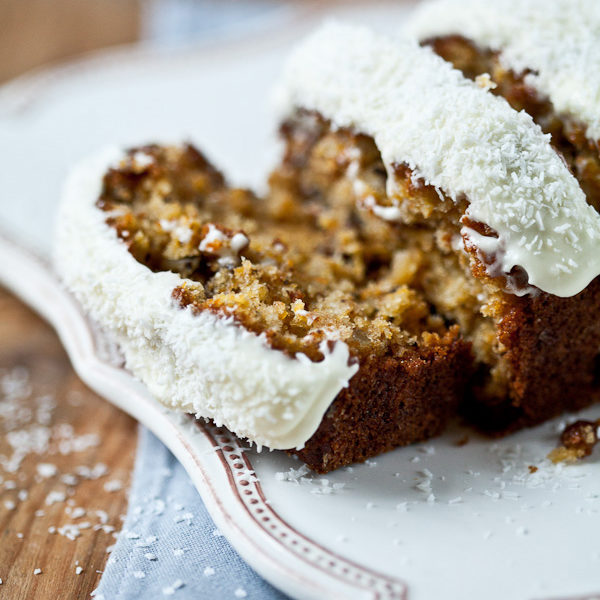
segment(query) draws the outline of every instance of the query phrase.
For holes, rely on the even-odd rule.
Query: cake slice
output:
[[[393,237],[413,256],[411,279],[407,282],[447,324],[458,324],[463,337],[472,343],[475,373],[461,409],[479,426],[500,434],[525,425],[533,425],[565,411],[578,409],[600,398],[600,244],[600,219],[564,160],[528,114],[513,110],[505,100],[490,94],[488,77],[471,82],[432,52],[423,54],[409,41],[392,42],[364,30],[332,25],[315,35],[292,57],[281,93],[287,151],[283,165],[272,177],[273,194],[286,193],[312,203],[353,205],[359,214],[369,210],[387,224],[379,235],[386,246]],[[490,15],[491,3],[462,2],[443,3],[449,21],[459,5],[483,5]],[[430,12],[423,12],[422,26],[437,27]],[[493,18],[479,20],[477,12],[468,22],[496,23]],[[594,135],[596,121],[590,120],[586,135]],[[512,2],[500,2],[506,15]],[[517,29],[518,40],[526,34]]]
[[[431,311],[421,295],[403,284],[412,269],[402,251],[385,250],[396,257],[385,265],[380,260],[380,240],[361,237],[359,228],[344,211],[326,224],[320,221],[320,211],[308,203],[282,202],[280,197],[258,198],[249,191],[229,187],[222,176],[194,147],[150,145],[125,151],[109,151],[79,166],[68,179],[58,221],[56,264],[67,285],[94,319],[115,335],[125,354],[128,368],[167,406],[212,420],[260,446],[297,451],[311,468],[321,473],[438,434],[456,410],[471,366],[469,345]]]
[[[132,371],[166,405],[215,422],[259,445],[292,451],[316,471],[324,472],[440,433],[462,403],[482,422],[506,429],[544,419],[564,409],[585,405],[597,398],[596,368],[600,331],[592,312],[600,308],[597,255],[600,220],[568,169],[534,121],[464,77],[434,53],[413,42],[388,40],[361,28],[328,25],[300,46],[287,66],[279,96],[286,150],[282,163],[272,174],[265,198],[232,186],[193,146],[151,146],[107,152],[78,166],[67,182],[58,220],[55,263],[65,282],[92,317],[117,337]]]

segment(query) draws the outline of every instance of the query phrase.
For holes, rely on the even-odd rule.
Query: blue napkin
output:
[[[288,598],[262,579],[244,562],[214,525],[198,493],[187,474],[167,448],[145,428],[140,427],[138,447],[127,513],[122,531],[111,554],[98,587],[94,594],[95,600],[137,600],[167,598],[178,600],[203,599],[218,600],[246,598],[250,600],[284,600]]]

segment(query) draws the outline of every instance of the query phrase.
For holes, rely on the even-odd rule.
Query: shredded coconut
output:
[[[428,48],[421,48],[412,40],[392,40],[363,28],[330,24],[321,28],[299,47],[288,63],[279,96],[283,111],[288,114],[299,108],[316,110],[339,127],[349,127],[373,137],[388,171],[388,184],[394,186],[394,164],[405,164],[427,184],[441,190],[454,201],[465,196],[469,202],[467,214],[472,220],[485,223],[497,232],[502,251],[498,257],[503,273],[508,273],[517,265],[528,273],[530,285],[559,296],[571,296],[583,290],[600,272],[600,263],[596,260],[600,234],[600,215],[589,205],[575,178],[550,145],[549,139],[526,113],[513,110],[503,98],[496,97],[465,78]],[[569,223],[568,236],[555,230]],[[480,7],[496,4],[479,2]]]
[[[121,490],[123,486],[121,481],[117,480],[113,480],[106,482],[103,487],[105,491],[109,492],[113,492]]]
[[[184,586],[184,584],[182,580],[178,579],[172,584],[162,589],[163,595],[170,596],[170,595],[174,595],[175,591],[179,589]]]
[[[443,35],[458,34],[474,41],[481,46],[502,52],[500,57],[504,65],[519,74],[529,71],[525,82],[549,98],[558,112],[570,115],[587,126],[587,136],[594,141],[600,139],[600,39],[598,35],[600,28],[600,4],[595,0],[501,0],[486,2],[475,0],[439,0],[424,4],[414,15],[409,24],[409,31],[422,39]]]
[[[50,463],[38,463],[36,466],[37,473],[42,477],[46,479],[52,477],[57,474],[57,469],[55,465]]]
[[[52,505],[56,503],[65,502],[66,496],[64,492],[55,490],[50,492],[47,496],[45,500],[45,505]]]

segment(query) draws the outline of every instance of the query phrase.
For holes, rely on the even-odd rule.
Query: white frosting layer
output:
[[[335,342],[332,352],[323,344],[324,361],[314,363],[301,353],[294,359],[269,347],[264,338],[246,330],[229,319],[206,312],[194,315],[190,309],[182,309],[171,298],[172,291],[183,282],[180,276],[170,272],[154,273],[134,259],[113,229],[105,223],[106,214],[94,206],[100,193],[102,177],[109,165],[117,163],[123,156],[119,150],[109,150],[74,169],[66,184],[58,216],[55,256],[56,267],[67,285],[92,317],[115,334],[124,352],[128,368],[147,385],[154,396],[169,407],[213,419],[237,434],[259,444],[278,449],[302,447],[315,431],[329,405],[358,369],[356,364],[349,366],[349,352],[345,343]]]
[[[374,138],[392,179],[394,163],[405,163],[420,177],[455,200],[464,195],[469,201],[468,216],[486,224],[498,233],[502,255],[497,258],[506,274],[516,265],[526,269],[530,284],[555,295],[571,296],[584,289],[600,272],[600,216],[588,204],[576,180],[549,144],[549,139],[527,114],[514,111],[505,101],[465,78],[427,48],[420,48],[414,41],[386,39],[363,28],[328,24],[307,39],[297,50],[288,63],[278,97],[282,111],[289,114],[299,107],[316,110],[339,127],[351,127]]]
[[[503,64],[518,73],[530,69],[535,72],[527,76],[527,82],[550,99],[558,112],[570,115],[587,126],[587,136],[594,140],[600,140],[600,2],[596,0],[436,0],[419,7],[407,28],[421,39],[450,34],[460,34],[475,41],[478,45],[500,51]]]

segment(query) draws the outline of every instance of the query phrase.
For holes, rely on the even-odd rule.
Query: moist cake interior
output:
[[[301,351],[314,361],[321,360],[323,340],[344,340],[355,359],[389,356],[400,357],[406,349],[436,344],[447,331],[447,321],[435,312],[421,291],[410,285],[422,263],[421,249],[404,247],[396,228],[373,215],[369,209],[333,196],[301,196],[283,172],[273,175],[272,192],[262,199],[247,190],[228,187],[223,178],[196,149],[189,145],[182,147],[147,146],[129,151],[126,158],[105,175],[102,194],[96,205],[107,213],[107,222],[115,228],[133,256],[154,271],[170,270],[182,274],[181,286],[174,291],[174,300],[197,311],[207,310],[231,317],[251,331],[264,334],[272,347],[293,355]],[[373,144],[369,139],[345,133],[335,149],[366,156],[365,166],[376,185],[382,185],[386,179]],[[340,154],[319,157],[320,176],[326,180],[345,168]]]
[[[286,152],[281,167],[271,175],[271,197],[289,197],[298,202],[312,202],[335,207],[350,214],[361,214],[370,222],[376,217],[376,238],[382,242],[382,253],[396,246],[410,257],[410,266],[405,283],[425,301],[431,313],[442,319],[446,327],[458,325],[463,338],[471,342],[476,371],[473,387],[478,395],[505,398],[511,371],[503,357],[503,348],[497,338],[495,321],[502,318],[511,299],[502,291],[507,284],[519,288],[527,284],[516,273],[508,277],[489,278],[483,264],[474,278],[468,254],[462,250],[463,242],[460,232],[468,202],[464,199],[455,203],[441,192],[417,179],[406,165],[394,165],[393,174],[388,177],[380,155],[372,139],[345,129],[332,128],[329,122],[313,112],[299,111],[297,115],[283,125],[282,132],[286,142]],[[495,235],[487,226],[470,221],[468,225],[486,235]]]

